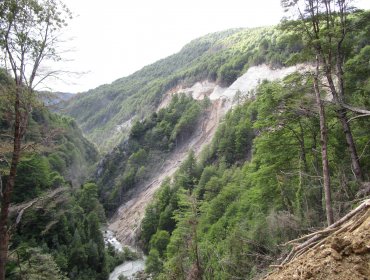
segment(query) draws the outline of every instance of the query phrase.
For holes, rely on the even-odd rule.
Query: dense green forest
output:
[[[98,199],[97,186],[93,183],[86,183],[76,190],[68,186],[62,186],[46,194],[41,195],[30,203],[15,205],[10,217],[15,224],[12,236],[11,251],[7,265],[7,279],[107,279],[111,270],[122,262],[137,257],[132,253],[127,251],[121,252],[116,251],[112,246],[107,246],[104,241],[102,231],[102,224],[106,222],[103,208]],[[24,209],[23,213],[18,210]]]
[[[17,183],[16,193],[13,198],[14,202],[21,202],[26,198],[33,198],[48,189],[58,187],[63,184],[67,183],[74,186],[79,186],[86,178],[91,171],[92,165],[98,160],[98,153],[94,145],[84,138],[76,123],[72,118],[52,113],[40,101],[35,101],[33,110],[28,121],[26,133],[24,137],[25,147],[25,152],[18,167],[19,171],[16,179]],[[12,128],[12,110],[9,106],[9,103],[4,100],[1,104],[0,111],[1,121],[0,126],[2,149],[1,153],[4,158],[1,168],[5,172],[7,165],[5,159],[10,157],[10,153],[11,141],[10,132]]]
[[[117,128],[135,116],[147,117],[149,112],[156,108],[166,91],[179,84],[192,86],[197,81],[207,80],[215,81],[223,86],[228,86],[233,82],[251,66],[263,63],[267,63],[273,66],[281,66],[290,65],[304,60],[304,56],[300,54],[302,47],[302,42],[299,35],[280,30],[275,27],[263,27],[251,29],[235,29],[207,35],[191,42],[183,48],[180,52],[146,67],[127,77],[119,79],[111,84],[101,86],[95,89],[78,95],[71,100],[63,112],[74,117],[86,135],[103,150],[113,146],[129,133],[127,129]]]
[[[23,140],[23,153],[17,168],[17,173],[10,211],[10,218],[12,222],[9,261],[7,262],[6,279],[107,279],[109,273],[116,265],[121,263],[127,256],[116,252],[113,248],[106,248],[101,230],[102,224],[106,222],[103,207],[98,200],[98,187],[93,183],[84,183],[90,175],[98,158],[98,154],[94,145],[84,138],[80,129],[72,118],[52,113],[41,102],[36,100],[32,103],[34,107],[28,121],[26,133]],[[2,187],[6,184],[9,168],[8,164],[11,153],[11,141],[10,132],[12,128],[12,110],[8,99],[2,99],[0,107],[1,173]],[[11,82],[8,75],[2,70],[0,77],[0,88],[7,87]]]

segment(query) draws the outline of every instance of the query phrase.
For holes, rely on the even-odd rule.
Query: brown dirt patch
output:
[[[368,210],[361,220],[362,222],[355,230],[352,226],[347,230],[337,234],[333,234],[327,237],[324,243],[319,247],[309,250],[304,254],[278,269],[273,272],[263,279],[267,280],[288,279],[306,279],[329,280],[361,280],[370,279],[370,211]]]

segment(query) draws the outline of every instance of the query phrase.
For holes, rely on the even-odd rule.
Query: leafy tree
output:
[[[161,257],[163,257],[165,251],[170,239],[170,236],[168,232],[164,230],[159,230],[153,235],[150,241],[150,245],[151,249],[156,249]]]
[[[65,280],[69,278],[65,277],[51,255],[43,252],[41,248],[35,248],[33,249],[26,250],[25,255],[27,256],[27,260],[25,260],[19,264],[19,270],[14,272],[19,278],[24,278],[32,280]]]
[[[193,189],[195,185],[199,175],[198,174],[197,163],[195,157],[194,151],[192,149],[188,154],[187,158],[182,164],[179,169],[179,171],[176,175],[175,179],[177,185],[182,187],[183,188],[188,190],[192,190]]]
[[[94,183],[87,183],[82,186],[81,192],[80,190],[79,204],[85,211],[85,212],[89,213],[96,208],[99,202],[98,201],[98,189],[96,184]]]
[[[0,34],[0,46],[7,65],[9,65],[14,79],[14,88],[11,92],[11,102],[14,107],[14,131],[13,146],[11,164],[5,187],[2,194],[0,224],[0,280],[5,279],[5,266],[7,259],[9,237],[8,226],[8,212],[17,172],[17,167],[21,152],[21,141],[27,126],[29,114],[32,109],[33,89],[43,78],[37,80],[40,66],[45,59],[57,59],[58,57],[56,50],[57,35],[60,29],[66,25],[66,20],[69,16],[69,11],[65,6],[55,1],[48,1],[26,0],[22,1],[7,0],[0,2],[0,27],[2,31]]]
[[[65,184],[65,180],[58,172],[54,171],[55,172],[51,172],[49,176],[50,178],[50,186],[54,188],[60,187],[61,186]]]
[[[69,259],[69,266],[70,270],[72,270],[77,267],[77,272],[83,269],[87,264],[87,258],[86,251],[82,243],[82,240],[79,232],[77,228],[76,229],[73,236],[72,241],[70,245],[71,249]]]
[[[144,244],[149,244],[149,242],[152,236],[156,233],[160,214],[155,204],[149,204],[145,211],[145,215],[142,221],[141,226],[141,240],[143,240]]]
[[[345,65],[345,71],[344,76],[346,84],[347,84],[346,91],[352,95],[350,99],[357,103],[355,104],[362,105],[368,107],[370,106],[369,102],[366,97],[370,91],[370,83],[369,79],[370,73],[370,67],[367,62],[370,60],[370,46],[368,45],[361,49],[359,53],[352,58],[347,61]]]
[[[343,46],[342,46],[346,35],[347,23],[346,17],[348,6],[347,1],[341,1],[337,2],[329,0],[322,1],[312,0],[304,0],[302,1],[282,1],[283,6],[288,7],[297,7],[299,14],[299,21],[297,25],[304,33],[307,39],[307,45],[314,51],[316,65],[314,77],[314,87],[316,98],[316,103],[319,109],[320,123],[320,136],[322,159],[323,176],[326,205],[327,224],[331,225],[334,221],[331,197],[330,172],[328,158],[328,145],[327,124],[320,86],[320,67],[322,67],[333,97],[333,101],[342,108],[338,112],[338,116],[342,123],[344,133],[345,133],[356,176],[360,180],[364,179],[360,167],[356,149],[347,117],[347,110],[344,105],[344,91],[343,68],[344,59]],[[334,79],[334,75],[339,80],[338,87],[335,86]],[[333,12],[337,4],[339,13]],[[304,7],[302,12],[300,5]],[[331,70],[336,67],[337,71]]]
[[[353,32],[356,27],[350,17],[351,12],[354,8],[350,4],[351,1],[341,1],[327,0],[323,1],[313,0],[303,0],[301,1],[282,1],[283,6],[289,8],[297,9],[299,14],[297,27],[305,34],[308,47],[312,49],[316,57],[317,70],[316,71],[317,80],[316,91],[319,91],[319,68],[322,68],[323,74],[327,81],[332,97],[333,103],[338,107],[336,111],[341,124],[342,125],[356,178],[360,181],[364,179],[360,164],[356,146],[353,137],[350,124],[347,117],[348,111],[366,115],[370,114],[370,111],[347,104],[348,98],[345,97],[346,90],[344,67],[346,52],[345,47],[349,32]],[[335,80],[339,81],[336,84]]]
[[[182,279],[184,275],[189,275],[193,279],[201,279],[203,271],[200,259],[200,252],[198,248],[198,232],[197,228],[198,220],[198,204],[194,196],[187,195],[185,190],[181,188],[179,192],[180,199],[179,204],[179,209],[176,213],[177,226],[172,235],[169,243],[167,247],[167,256],[168,260],[165,265],[164,270],[165,275],[169,278],[173,278]]]
[[[51,185],[50,178],[50,168],[48,162],[45,157],[35,154],[34,154],[29,157],[24,157],[18,165],[17,170],[17,174],[15,182],[14,193],[13,192],[14,197],[11,201],[17,202],[21,202],[27,199],[35,197]]]
[[[146,272],[154,275],[155,276],[159,274],[162,270],[162,267],[163,265],[160,259],[160,255],[158,251],[157,250],[153,248],[154,249],[151,249],[147,258],[145,262],[145,270]]]

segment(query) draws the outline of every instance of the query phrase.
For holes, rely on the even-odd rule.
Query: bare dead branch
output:
[[[370,142],[370,139],[365,145],[361,154],[360,154],[359,158],[360,160],[363,156]]]
[[[12,140],[15,138],[11,135],[7,134],[0,134],[0,137],[7,138],[11,139]]]
[[[342,101],[340,104],[342,107],[347,109],[353,112],[358,113],[363,115],[360,116],[358,117],[365,116],[370,116],[370,111],[365,109],[358,108],[344,103]]]
[[[37,199],[31,202],[26,206],[20,210],[17,216],[15,226],[17,226],[20,222],[22,218],[24,211],[33,206],[33,204],[34,204],[39,200]]]
[[[347,121],[349,122],[355,119],[363,117],[367,117],[370,116],[370,113],[365,113],[367,114],[363,114],[356,116],[352,117]]]
[[[294,247],[280,265],[285,265],[301,255],[306,253],[308,250],[316,248],[323,244],[329,234],[338,234],[346,230],[352,231],[362,224],[368,215],[370,206],[370,199],[365,199],[359,206],[337,221],[325,229],[318,231],[288,242],[283,245],[290,245],[305,240],[302,244],[295,246]]]

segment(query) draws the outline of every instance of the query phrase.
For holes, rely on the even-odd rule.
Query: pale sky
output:
[[[85,74],[77,75],[62,76],[63,83],[49,80],[47,85],[51,90],[67,92],[81,92],[129,75],[145,66],[179,51],[184,45],[194,39],[209,33],[240,27],[253,27],[277,24],[283,15],[279,0],[157,0],[106,0],[102,1],[64,0],[73,13],[74,17],[64,35],[68,39],[62,47],[73,50],[64,55],[65,61],[59,64],[59,69]],[[369,1],[361,0],[363,6],[370,8]]]

